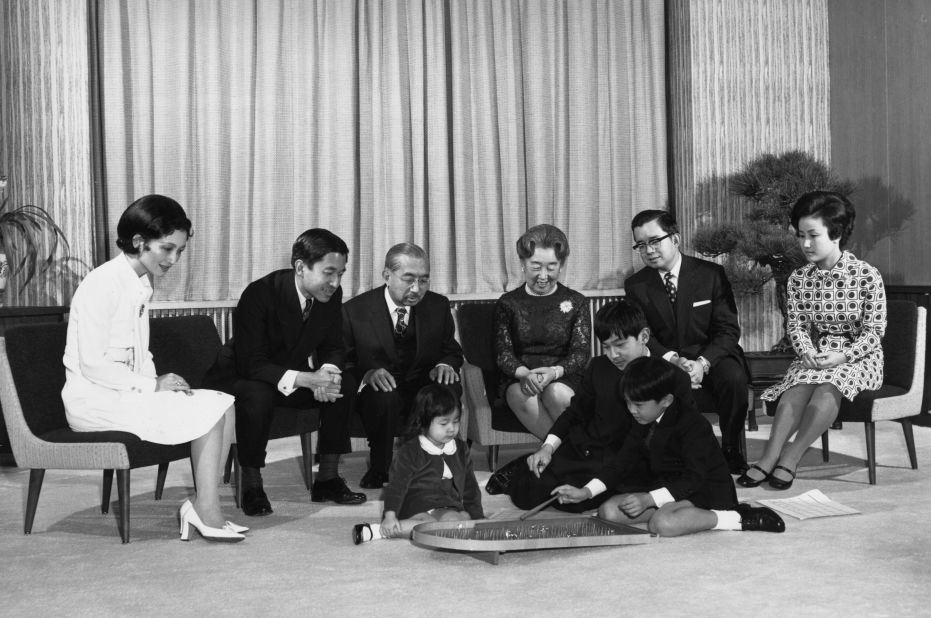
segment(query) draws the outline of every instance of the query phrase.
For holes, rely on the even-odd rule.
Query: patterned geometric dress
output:
[[[883,354],[881,342],[886,326],[886,301],[882,277],[879,270],[844,250],[841,257],[831,270],[822,270],[812,263],[794,271],[787,282],[788,310],[787,331],[797,356],[790,366],[782,383],[766,389],[760,399],[774,402],[789,388],[798,384],[834,384],[845,398],[852,400],[860,391],[878,389],[883,382]],[[801,356],[806,353],[814,354],[827,351],[841,351],[847,356],[847,362],[829,369],[807,369],[802,366]]]

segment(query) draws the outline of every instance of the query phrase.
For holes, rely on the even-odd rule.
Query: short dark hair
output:
[[[437,383],[431,383],[419,389],[414,399],[410,421],[405,438],[410,439],[422,434],[429,428],[434,418],[447,415],[456,412],[461,412],[460,401],[450,389]]]
[[[321,228],[313,228],[305,231],[295,241],[292,248],[291,261],[292,268],[297,260],[301,260],[307,268],[311,268],[315,263],[321,260],[329,253],[336,253],[348,258],[349,251],[345,242],[339,237],[328,230]]]
[[[822,191],[811,191],[800,196],[793,206],[790,217],[793,228],[797,231],[800,219],[807,217],[816,217],[821,219],[828,231],[830,240],[840,239],[839,246],[843,248],[852,233],[856,214],[853,204],[844,196],[836,192]]]
[[[406,242],[397,244],[391,247],[386,254],[385,259],[385,268],[392,272],[400,268],[400,256],[406,256],[413,259],[420,259],[429,262],[428,256],[425,250],[416,244]]]
[[[521,259],[529,259],[537,248],[546,249],[553,249],[558,262],[563,263],[570,254],[569,244],[566,235],[557,227],[547,224],[541,224],[529,228],[517,241],[516,245],[518,254]]]
[[[618,301],[610,302],[597,311],[594,318],[594,331],[598,339],[603,342],[614,336],[624,339],[628,337],[637,337],[643,329],[649,326],[642,310],[634,304],[623,299]]]
[[[681,370],[662,358],[650,356],[634,359],[626,367],[619,388],[620,394],[623,399],[634,402],[658,401],[667,395],[674,394],[676,383],[678,377],[677,373]]]
[[[192,235],[192,225],[185,212],[178,202],[171,198],[156,194],[150,194],[135,200],[122,214],[117,225],[117,247],[127,254],[136,255],[140,250],[133,245],[133,238],[138,234],[146,242],[170,235],[179,230],[185,232],[190,239]]]
[[[655,220],[663,231],[668,234],[676,234],[680,232],[675,218],[669,211],[663,210],[653,210],[646,210],[638,212],[633,218],[631,222],[631,230],[644,225]]]

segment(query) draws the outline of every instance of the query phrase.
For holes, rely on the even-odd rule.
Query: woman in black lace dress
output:
[[[555,226],[543,224],[531,228],[517,240],[517,249],[525,279],[525,284],[506,293],[497,301],[495,320],[497,365],[508,378],[501,386],[501,394],[524,426],[542,440],[556,419],[569,404],[590,356],[591,325],[587,300],[583,295],[559,283],[558,279],[569,253],[569,245],[565,234]]]

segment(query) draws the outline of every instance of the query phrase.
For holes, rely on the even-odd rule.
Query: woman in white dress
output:
[[[246,529],[225,520],[220,507],[218,477],[234,431],[233,396],[215,391],[191,389],[183,377],[170,373],[158,376],[149,349],[148,305],[153,291],[152,280],[165,274],[179,259],[191,234],[191,223],[181,206],[171,198],[150,194],[133,202],[121,216],[117,228],[119,255],[92,271],[77,288],[71,304],[64,359],[67,380],[62,392],[68,423],[74,431],[125,431],[139,436],[142,440],[162,444],[191,443],[191,454],[197,491],[195,499],[185,501],[180,510],[181,540],[189,540],[191,525],[206,539],[229,542],[241,541]]]
[[[788,281],[788,310],[787,331],[797,356],[790,366],[782,382],[764,391],[761,400],[778,402],[770,436],[760,460],[735,481],[741,486],[754,487],[767,480],[772,488],[783,490],[792,486],[799,461],[806,450],[836,419],[842,397],[851,400],[861,391],[879,389],[883,380],[883,352],[881,343],[886,327],[886,301],[882,277],[877,269],[843,249],[853,229],[855,209],[848,199],[834,192],[815,191],[802,195],[793,207],[791,222],[797,233],[799,244],[809,263],[793,272]],[[795,440],[788,442],[794,432]]]

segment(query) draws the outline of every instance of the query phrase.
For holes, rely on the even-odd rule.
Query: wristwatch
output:
[[[704,357],[699,355],[698,360],[702,365],[704,374],[708,374],[711,366],[709,361]]]

